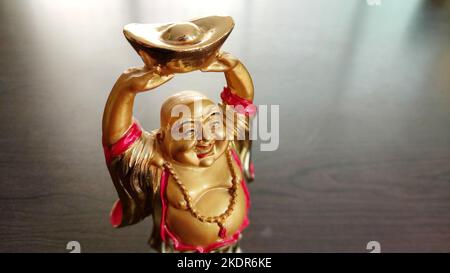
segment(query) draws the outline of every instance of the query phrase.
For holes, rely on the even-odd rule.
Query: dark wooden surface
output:
[[[232,14],[237,26],[223,48],[242,60],[253,74],[257,104],[280,104],[280,146],[275,152],[261,152],[255,144],[256,181],[250,187],[252,197],[251,224],[245,233],[243,247],[246,252],[345,252],[349,251],[366,252],[367,241],[380,241],[382,251],[450,251],[450,1],[407,1],[381,0],[380,6],[370,6],[364,1],[237,1],[1,1],[0,6],[0,252],[66,252],[66,243],[73,240],[80,241],[83,252],[149,252],[146,241],[150,233],[151,219],[129,228],[115,230],[109,226],[108,213],[116,195],[105,166],[101,146],[101,115],[108,93],[116,78],[125,68],[142,64],[122,35],[122,26],[131,22],[163,22],[219,13]],[[136,115],[147,130],[157,127],[160,103],[169,95],[184,89],[200,90],[216,100],[224,82],[223,75],[198,73],[179,75],[168,84],[153,92],[140,95],[136,103]]]

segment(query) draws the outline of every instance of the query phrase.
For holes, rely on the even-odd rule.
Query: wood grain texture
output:
[[[118,75],[129,66],[142,64],[123,36],[122,26],[131,22],[151,23],[184,19],[223,12],[234,17],[237,26],[223,47],[242,60],[253,75],[256,103],[280,105],[280,125],[279,148],[272,152],[261,152],[257,141],[254,146],[256,181],[249,186],[252,199],[251,224],[244,234],[243,249],[247,252],[366,252],[367,241],[380,241],[382,251],[450,252],[450,1],[407,1],[381,0],[381,6],[369,6],[363,1],[240,1],[196,2],[152,1],[148,3],[129,1],[2,1],[0,8],[0,179],[0,252],[64,252],[67,241],[80,241],[83,252],[149,252],[146,241],[150,233],[151,219],[124,229],[114,229],[109,225],[108,214],[116,195],[104,162],[101,146],[101,116],[108,93]],[[187,89],[200,90],[216,101],[225,82],[223,75],[195,73],[176,76],[171,82],[152,92],[139,95],[136,104],[136,116],[147,130],[159,127],[159,106],[168,95]]]

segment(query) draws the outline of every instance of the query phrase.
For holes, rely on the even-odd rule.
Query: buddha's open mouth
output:
[[[214,142],[212,142],[206,145],[202,145],[198,144],[195,149],[197,154],[197,157],[201,159],[214,154]]]

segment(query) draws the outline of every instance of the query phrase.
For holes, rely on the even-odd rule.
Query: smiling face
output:
[[[218,157],[225,152],[228,142],[225,138],[225,132],[221,113],[218,106],[210,100],[199,93],[190,91],[187,91],[177,94],[169,98],[163,105],[161,112],[161,140],[162,148],[166,156],[172,160],[185,165],[192,166],[207,167],[212,165]]]

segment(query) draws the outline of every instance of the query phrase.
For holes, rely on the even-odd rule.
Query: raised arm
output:
[[[131,68],[126,70],[118,79],[113,87],[106,104],[104,111],[102,124],[103,142],[106,145],[114,144],[127,130],[131,125],[133,121],[133,104],[137,93],[153,89],[173,78],[173,74],[167,74],[155,67],[150,69],[143,67],[141,68]]]
[[[249,73],[243,64],[237,59],[232,56],[229,53],[224,52],[217,54],[216,59],[206,67],[200,70],[206,72],[224,72],[228,87],[232,90],[233,93],[241,98],[245,99],[249,101],[253,101],[254,95],[254,89],[252,79]]]
[[[164,72],[159,68],[148,65],[142,68],[131,68],[125,71],[117,80],[110,94],[105,107],[102,124],[103,142],[106,162],[113,182],[118,194],[119,200],[115,203],[111,212],[111,224],[115,227],[121,227],[137,223],[152,213],[153,195],[147,193],[154,192],[157,184],[152,182],[153,166],[162,164],[160,158],[153,152],[154,134],[142,131],[138,124],[133,124],[133,104],[137,93],[155,88],[170,79],[174,76]]]
[[[239,60],[235,67],[229,70],[224,72],[226,79],[228,87],[238,96],[249,101],[253,101],[254,97],[254,89],[252,79],[249,73],[243,64]]]

